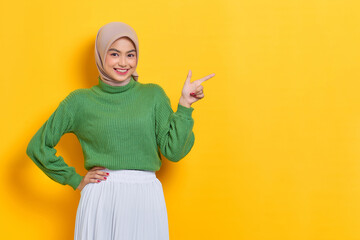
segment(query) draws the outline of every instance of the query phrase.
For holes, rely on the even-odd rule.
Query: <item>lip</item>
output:
[[[126,75],[128,73],[129,69],[128,68],[126,72],[120,72],[116,71],[116,69],[113,70],[119,75]],[[122,69],[120,70],[125,70],[123,69]]]

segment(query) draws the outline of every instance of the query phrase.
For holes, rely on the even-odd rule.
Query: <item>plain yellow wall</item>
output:
[[[175,111],[189,68],[193,71],[193,81],[214,72],[217,76],[203,83],[205,98],[193,104],[195,144],[191,152],[177,164],[165,160],[157,175],[163,184],[169,219],[170,239],[303,240],[360,240],[360,111],[359,54],[360,30],[360,1],[332,0],[238,0],[88,1],[29,1],[21,0],[0,2],[1,102],[1,155],[0,182],[1,239],[72,239],[77,205],[80,197],[80,192],[54,182],[42,173],[26,155],[25,150],[30,139],[56,108],[60,101],[70,92],[78,88],[88,88],[96,84],[98,75],[94,58],[94,43],[97,31],[103,25],[111,21],[123,21],[132,26],[139,36],[139,81],[159,83],[168,93]],[[80,144],[74,135],[65,134],[56,148],[69,165],[75,166],[80,174],[85,174]]]

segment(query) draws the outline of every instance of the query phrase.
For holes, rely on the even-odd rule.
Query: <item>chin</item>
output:
[[[124,78],[113,77],[114,80],[121,82],[125,81],[127,78],[128,77]]]

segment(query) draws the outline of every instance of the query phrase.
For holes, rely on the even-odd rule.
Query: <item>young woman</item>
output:
[[[161,165],[160,151],[170,161],[177,162],[188,154],[194,143],[192,104],[204,97],[202,82],[211,78],[213,74],[192,82],[190,70],[184,84],[176,113],[172,110],[168,96],[157,83],[140,83],[136,71],[139,55],[138,37],[132,27],[122,22],[110,22],[99,29],[95,42],[95,53],[96,65],[99,71],[98,84],[90,88],[74,90],[61,102],[49,118],[31,139],[26,150],[27,154],[44,173],[58,183],[80,190],[81,196],[77,210],[74,240],[93,240],[97,239],[108,240],[122,239],[161,240],[169,239],[167,211],[161,182],[157,178],[155,172],[159,170]],[[72,132],[79,139],[84,155],[84,166],[88,171],[85,176],[79,175],[74,168],[67,165],[61,156],[56,156],[55,147],[63,134]]]

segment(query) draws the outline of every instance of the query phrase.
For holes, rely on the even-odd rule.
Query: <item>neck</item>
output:
[[[133,87],[136,83],[136,82],[132,76],[131,75],[130,79],[127,84],[123,85],[119,85],[117,86],[111,85],[102,80],[100,76],[98,78],[98,87],[103,91],[109,93],[121,93],[127,91]]]

